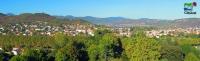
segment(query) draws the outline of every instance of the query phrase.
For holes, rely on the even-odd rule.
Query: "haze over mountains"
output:
[[[88,23],[104,25],[115,26],[120,27],[124,27],[141,26],[149,26],[171,28],[175,28],[179,27],[183,28],[196,27],[200,27],[200,18],[182,18],[173,20],[169,20],[153,19],[146,18],[136,19],[132,19],[121,17],[112,17],[102,18],[89,16],[81,17],[77,17],[69,15],[67,16],[53,16],[48,14],[42,13],[24,13],[19,15],[15,15],[11,13],[10,14],[6,14],[0,13],[0,23],[18,22],[23,22],[40,21],[42,21],[53,22],[58,23],[54,21],[65,21],[61,23],[73,23],[71,22],[75,23],[79,22],[80,23]]]

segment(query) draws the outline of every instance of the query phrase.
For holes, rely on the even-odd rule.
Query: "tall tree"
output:
[[[24,57],[20,56],[16,56],[12,57],[9,61],[27,61]]]
[[[106,33],[108,34],[105,34],[99,42],[100,56],[101,59],[107,61],[109,60],[109,57],[112,57],[114,53],[112,50],[113,50],[112,47],[113,42],[117,40],[116,39],[114,35],[110,33]]]
[[[134,35],[134,39],[132,39],[132,42],[131,39],[126,39],[129,40],[130,40],[130,41],[126,47],[125,48],[126,53],[128,57],[130,60],[131,61],[157,61],[159,60],[161,47],[159,43],[159,42],[152,38],[144,37],[146,36],[142,33],[144,32],[139,32]]]
[[[187,54],[184,60],[185,61],[200,61],[198,57],[194,54],[190,52],[190,53]]]
[[[66,60],[70,57],[67,57],[65,51],[63,49],[59,49],[61,50],[58,50],[55,56],[55,61],[68,61]]]
[[[98,61],[99,59],[99,50],[98,45],[93,44],[89,46],[87,50],[89,55],[89,61]]]
[[[62,33],[56,33],[54,36],[56,46],[58,47],[56,48],[60,48],[65,46],[67,40],[66,36]]]

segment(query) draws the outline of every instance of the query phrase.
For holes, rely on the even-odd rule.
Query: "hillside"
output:
[[[121,17],[113,17],[103,18],[87,17],[82,17],[82,19],[84,19],[92,23],[99,24],[114,26],[119,26],[119,27],[123,26],[127,27],[136,26],[150,26],[164,28],[177,28],[175,27],[182,28],[196,27],[200,27],[200,18],[184,18],[172,20],[168,20],[156,19],[150,19],[146,18],[136,19],[129,19]]]
[[[48,14],[44,13],[25,13],[17,15],[12,15],[0,13],[0,24],[15,23],[34,23],[38,21],[48,22],[48,23],[52,25],[65,24],[95,24],[106,25],[120,27],[124,27],[141,26],[150,26],[164,28],[183,28],[196,27],[200,27],[200,18],[186,18],[171,20],[152,19],[145,18],[137,19],[132,19],[121,17],[112,17],[102,18],[89,16],[83,17],[75,17],[70,15],[66,16],[52,16]]]
[[[16,23],[34,23],[38,21],[47,22],[52,25],[61,24],[90,24],[90,22],[80,19],[75,19],[71,20],[67,19],[59,19],[54,16],[48,15],[50,14],[42,13],[25,13],[18,15],[11,16],[1,13],[0,14],[0,24]]]
[[[174,20],[172,24],[171,23],[171,27],[178,27],[185,28],[196,27],[200,27],[200,18],[182,18],[184,19],[180,19]]]
[[[168,20],[156,19],[150,19],[146,18],[136,19],[132,19],[120,17],[112,17],[102,18],[89,16],[83,17],[66,16],[60,17],[58,17],[63,19],[66,18],[67,18],[71,20],[74,19],[81,19],[85,20],[94,24],[108,25],[110,26],[125,27],[140,26],[150,26],[162,28],[174,28],[178,27],[183,28],[194,27],[198,27],[200,26],[199,22],[200,24],[200,18],[184,18],[172,20]]]

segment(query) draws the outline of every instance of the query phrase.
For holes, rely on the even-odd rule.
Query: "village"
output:
[[[14,24],[0,25],[0,35],[6,35],[10,34],[19,35],[27,36],[38,35],[43,35],[52,36],[56,34],[54,33],[60,32],[66,34],[66,35],[75,36],[81,33],[86,34],[91,36],[95,36],[94,35],[95,30],[99,30],[98,29],[95,25],[88,24],[90,25],[73,24],[65,24],[57,26],[53,25],[48,25],[48,23],[46,22],[37,22],[37,24],[17,24],[19,23]],[[112,28],[106,28],[109,30],[113,31],[115,35],[120,36],[125,36],[130,37],[132,32],[131,33],[130,28],[118,27],[120,28],[114,28],[110,27]]]
[[[8,35],[10,34],[18,36],[29,36],[38,35],[53,36],[56,34],[54,33],[60,32],[67,35],[74,36],[78,35],[79,34],[85,34],[90,36],[94,36],[94,31],[99,29],[93,25],[89,25],[73,24],[64,24],[60,26],[52,25],[48,25],[47,22],[39,22],[36,24],[17,24],[19,23],[14,24],[0,25],[0,35]],[[112,31],[114,35],[118,36],[122,36],[131,37],[132,33],[130,29],[131,28],[118,27],[120,28],[115,28],[109,27],[111,28],[105,28],[108,30]],[[11,50],[5,53],[8,53],[6,54],[16,55],[23,54],[22,51],[23,53],[23,48],[19,46],[14,46],[16,47],[11,47]],[[4,47],[3,49],[1,45],[0,48],[0,52],[3,52],[4,51]]]
[[[95,29],[93,25],[82,25],[78,24],[74,25],[75,24],[71,25],[72,24],[68,25],[69,24],[65,25],[56,26],[54,25],[48,25],[47,22],[38,22],[38,24],[7,24],[6,26],[0,25],[0,34],[3,35],[11,34],[18,35],[30,36],[35,35],[44,35],[53,36],[56,32],[60,32],[66,34],[74,36],[80,33],[88,34],[89,35],[94,36],[94,32],[93,30]]]
[[[173,29],[159,30],[155,30],[147,31],[145,32],[148,37],[154,37],[159,38],[159,37],[168,35],[173,36],[177,36],[179,32],[180,33],[189,34],[194,34],[199,35],[200,33],[200,28],[185,28],[187,29],[180,28],[176,28],[178,29]]]

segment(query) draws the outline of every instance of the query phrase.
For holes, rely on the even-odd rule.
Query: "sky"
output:
[[[47,13],[53,15],[63,15],[61,16],[69,15],[81,17],[85,16],[104,17],[123,17],[135,19],[142,18],[161,19],[171,19],[190,18],[199,18],[200,16],[200,0],[0,0],[0,12],[5,13],[12,13],[16,14],[27,13]],[[197,7],[195,7],[195,12],[196,10],[197,14],[193,15],[184,14],[184,9],[183,11],[184,5],[184,3],[189,2],[195,2],[193,1],[197,2]]]

